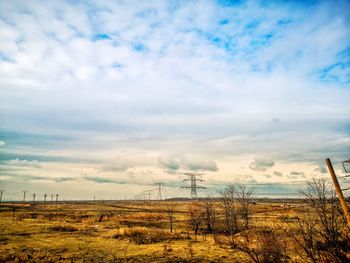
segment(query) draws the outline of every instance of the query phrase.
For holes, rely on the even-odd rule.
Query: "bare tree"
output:
[[[209,200],[206,200],[203,204],[203,220],[206,227],[205,232],[206,233],[210,234],[213,233],[214,229],[215,219],[215,212],[213,202]]]
[[[190,218],[189,223],[194,232],[195,236],[195,240],[197,240],[197,235],[199,231],[201,225],[203,221],[203,209],[202,205],[198,202],[193,202],[189,207]]]
[[[238,205],[239,203],[238,213],[244,222],[244,229],[249,229],[249,219],[251,212],[250,208],[252,203],[251,201],[253,196],[253,188],[248,188],[243,185],[238,185],[233,187],[236,194]]]
[[[226,186],[226,188],[220,192],[222,203],[223,203],[225,220],[226,232],[231,235],[233,235],[239,232],[244,229],[249,229],[249,220],[251,212],[250,208],[251,206],[251,201],[253,194],[253,188],[248,188],[242,185],[235,185],[231,184]]]
[[[237,215],[235,186],[231,184],[229,185],[228,185],[220,192],[222,204],[223,204],[224,212],[225,232],[231,236],[235,234],[239,231]]]

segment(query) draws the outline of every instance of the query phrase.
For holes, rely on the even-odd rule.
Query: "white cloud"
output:
[[[30,160],[32,161],[25,160],[21,160],[17,158],[6,162],[7,165],[17,167],[24,167],[37,168],[41,168],[41,163],[36,160]]]
[[[257,171],[265,171],[270,168],[274,166],[275,164],[275,162],[273,160],[264,158],[256,158],[249,166],[250,169]]]
[[[158,159],[159,165],[171,173],[172,172],[181,170],[186,171],[186,170],[193,171],[209,171],[214,172],[218,171],[218,169],[217,164],[213,161],[203,157],[197,156],[191,156],[185,155],[181,156],[173,155],[160,155]]]
[[[2,1],[0,5],[0,106],[1,130],[9,134],[24,131],[22,138],[2,137],[7,142],[6,153],[12,158],[24,150],[27,155],[40,153],[40,156],[70,158],[74,162],[89,159],[97,170],[106,174],[127,172],[130,167],[148,166],[154,169],[159,165],[172,170],[182,169],[215,171],[222,177],[221,160],[228,160],[233,156],[260,156],[251,165],[253,171],[269,168],[258,160],[262,159],[318,163],[327,154],[340,159],[349,146],[349,99],[347,57],[349,30],[346,1],[340,1],[338,5],[324,2],[315,5],[273,4],[262,6],[255,1],[228,8],[211,1],[187,2],[146,2],[142,3],[99,1],[95,3],[47,2],[32,1],[25,4],[19,1]],[[32,134],[49,136],[45,144],[33,142]],[[123,158],[115,163],[109,161],[120,151]],[[66,140],[56,141],[52,138],[59,135],[65,135]]]

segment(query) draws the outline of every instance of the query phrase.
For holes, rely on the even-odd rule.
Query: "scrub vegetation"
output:
[[[192,200],[132,201],[60,202],[56,204],[30,203],[3,203],[1,207],[0,220],[0,262],[346,262],[350,260],[350,239],[349,230],[334,194],[323,180],[315,180],[309,184],[308,188],[302,193],[304,198],[283,200],[271,199],[255,199],[251,189],[235,185],[228,185],[217,198]]]

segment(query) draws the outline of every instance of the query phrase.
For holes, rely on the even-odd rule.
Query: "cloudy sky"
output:
[[[338,162],[350,158],[350,1],[84,1],[26,1],[0,0],[0,187],[7,192],[7,198],[19,198],[23,189],[37,194],[56,193],[67,199],[90,198],[94,195],[100,198],[130,198],[144,190],[153,188],[154,182],[166,183],[168,196],[189,195],[183,191],[177,190],[184,178],[183,172],[204,173],[205,185],[211,188],[201,195],[212,195],[225,183],[280,183],[291,184],[315,177],[328,176],[323,160],[328,157],[334,160],[338,173],[342,173]],[[276,184],[260,190],[271,193],[286,192],[286,186]]]

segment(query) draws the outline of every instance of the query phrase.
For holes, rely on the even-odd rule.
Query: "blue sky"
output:
[[[182,178],[180,173],[186,171],[204,172],[208,187],[228,183],[290,182],[325,176],[324,159],[330,157],[337,162],[350,158],[350,40],[350,5],[348,1],[62,1],[2,1],[0,8],[0,187],[13,194],[25,189],[35,193],[58,192],[67,198],[88,198],[94,194],[103,198],[131,197],[141,191],[149,188],[156,182],[164,182],[174,189],[179,186]]]

